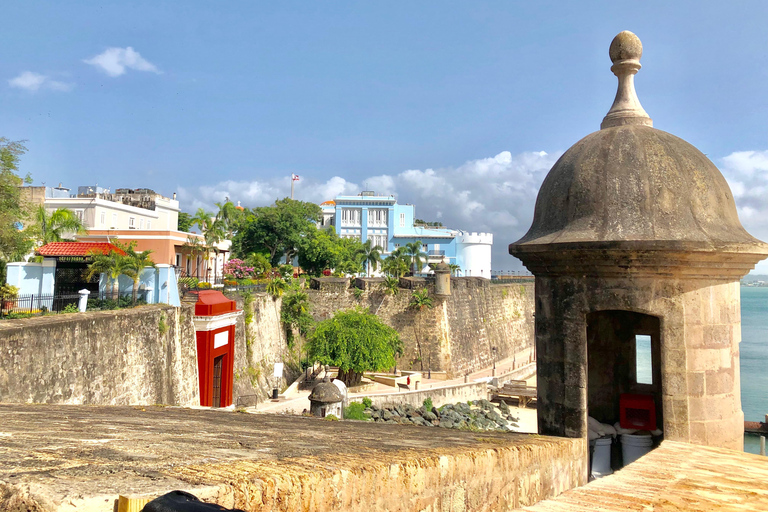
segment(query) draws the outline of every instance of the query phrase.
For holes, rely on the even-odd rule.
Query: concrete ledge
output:
[[[431,398],[434,407],[439,407],[445,404],[478,400],[488,398],[488,387],[485,381],[482,382],[473,382],[451,386],[396,393],[360,395],[350,397],[350,401],[361,401],[365,397],[370,398],[373,404],[380,407],[390,404],[409,404],[419,408],[426,398]]]
[[[377,510],[418,511],[498,511],[531,504],[584,483],[586,446],[584,440],[515,434],[466,432],[431,428],[426,435],[423,427],[350,421],[342,422],[292,416],[152,407],[103,407],[31,405],[1,405],[3,448],[0,452],[0,511],[34,510],[38,512],[90,512],[112,510],[118,496],[156,496],[175,489],[190,491],[204,500],[230,508],[266,511],[344,511]]]

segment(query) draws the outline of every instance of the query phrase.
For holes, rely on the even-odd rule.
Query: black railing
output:
[[[0,300],[0,317],[4,318],[18,316],[29,316],[78,311],[80,294],[27,294],[19,295],[13,298],[4,299]],[[87,305],[87,311],[109,310],[147,304],[139,290],[135,304],[131,293],[115,296],[108,290],[103,292],[93,292],[88,296]]]

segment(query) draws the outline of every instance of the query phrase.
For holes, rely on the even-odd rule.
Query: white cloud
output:
[[[84,62],[99,68],[108,75],[112,77],[116,77],[125,74],[127,69],[157,73],[161,73],[155,65],[145,59],[131,47],[122,48],[114,47],[109,47],[104,52],[89,59],[85,59]]]
[[[762,151],[743,151],[735,152],[721,159],[721,170],[730,186],[736,202],[740,220],[749,233],[764,241],[768,241],[768,150]],[[768,262],[765,261],[757,264],[756,272],[763,273],[768,273]]]
[[[536,197],[543,178],[560,155],[543,152],[530,152],[514,155],[506,150],[493,157],[469,161],[455,168],[417,170],[411,168],[400,173],[375,176],[364,179],[366,184],[349,181],[345,177],[336,176],[323,182],[316,181],[299,172],[302,177],[295,185],[295,198],[318,203],[341,194],[357,194],[365,187],[382,195],[395,194],[399,202],[415,204],[417,217],[429,221],[439,220],[448,227],[470,231],[494,232],[493,269],[521,268],[507,251],[508,244],[520,238],[530,226]],[[204,186],[193,189],[179,188],[179,198],[185,211],[193,211],[199,207],[211,209],[214,202],[222,201],[225,197],[249,207],[271,204],[276,199],[290,195],[290,173],[286,172],[283,178],[261,181],[224,181],[212,186]]]
[[[31,92],[35,92],[42,89],[45,89],[65,92],[71,90],[75,84],[62,82],[50,79],[48,76],[29,71],[25,71],[12,79],[8,80],[9,87],[23,89]]]

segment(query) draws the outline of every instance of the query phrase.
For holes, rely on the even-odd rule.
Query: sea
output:
[[[746,420],[751,421],[764,421],[768,410],[768,287],[751,287],[741,286],[741,294],[742,340],[740,345],[742,409]],[[759,453],[759,436],[745,435],[745,451],[752,453]]]

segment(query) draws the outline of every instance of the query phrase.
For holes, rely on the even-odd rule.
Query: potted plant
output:
[[[0,289],[0,300],[2,303],[2,310],[10,310],[13,306],[14,302],[18,296],[19,291],[20,291],[18,287],[5,283]]]

